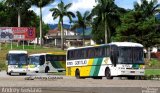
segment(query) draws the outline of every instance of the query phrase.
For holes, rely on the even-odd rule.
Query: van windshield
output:
[[[29,64],[32,65],[39,65],[40,61],[40,56],[29,56]]]
[[[27,54],[9,54],[8,57],[8,64],[11,65],[26,65],[27,64],[27,60],[28,58]]]

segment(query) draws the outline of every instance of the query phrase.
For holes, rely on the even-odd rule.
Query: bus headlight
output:
[[[145,69],[145,65],[140,65],[140,69]]]

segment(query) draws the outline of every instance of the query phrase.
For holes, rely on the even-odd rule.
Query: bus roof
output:
[[[59,55],[67,55],[63,52],[51,52],[47,53],[40,53],[28,55],[31,56],[39,56],[48,54]]]
[[[50,54],[59,55],[65,55],[67,53],[63,52],[49,52],[46,54]]]
[[[72,47],[67,49],[67,50],[78,49],[85,48],[89,48],[99,46],[101,46],[114,45],[128,47],[143,47],[143,45],[138,43],[128,42],[111,42],[113,43],[106,44],[96,45],[92,46],[78,47]]]
[[[19,53],[27,54],[27,51],[21,50],[11,50],[7,53],[12,54],[12,53],[15,54],[21,54]]]
[[[39,53],[35,54],[31,54],[28,56],[37,56],[46,55],[48,53]]]
[[[130,47],[128,46],[133,47],[143,47],[143,45],[139,43],[127,42],[113,42],[109,44],[113,44],[119,46],[125,46],[128,47],[126,46]]]

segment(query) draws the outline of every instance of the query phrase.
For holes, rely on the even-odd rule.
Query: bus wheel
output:
[[[57,71],[60,72],[64,72],[61,70]]]
[[[105,77],[108,79],[113,79],[113,77],[111,75],[110,69],[108,68],[106,68],[105,73]]]
[[[35,73],[38,73],[38,71],[35,71]]]
[[[45,69],[45,73],[48,73],[49,69],[49,67],[46,67]]]
[[[134,80],[135,78],[135,76],[128,76],[129,81],[130,80]]]
[[[78,68],[75,73],[75,77],[78,79],[80,79],[80,72]]]
[[[11,73],[7,72],[7,75],[11,75]]]
[[[100,77],[96,76],[98,77],[93,77],[93,79],[102,79],[102,77]]]

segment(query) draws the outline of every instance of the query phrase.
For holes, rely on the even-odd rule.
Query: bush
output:
[[[160,67],[160,61],[156,59],[153,59],[145,61],[146,65],[147,70],[148,68],[151,69],[159,69]]]
[[[0,62],[0,70],[5,70],[6,68],[6,64],[4,62]]]

